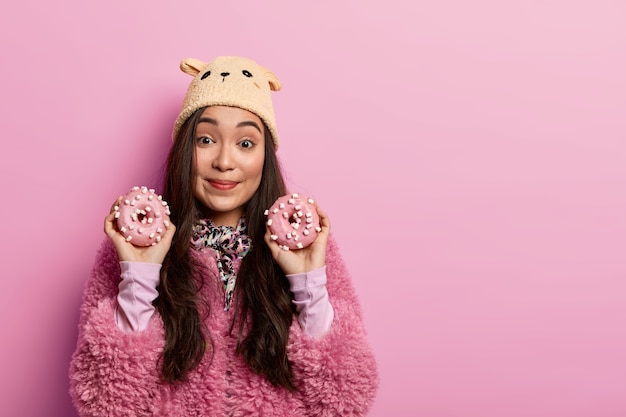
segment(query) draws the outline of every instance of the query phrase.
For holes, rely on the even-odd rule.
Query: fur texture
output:
[[[236,335],[229,332],[233,312],[222,311],[223,293],[214,259],[209,252],[201,255],[207,267],[204,271],[206,282],[203,292],[212,305],[207,324],[213,340],[213,351],[207,353],[199,366],[191,372],[187,382],[176,385],[165,384],[160,380],[158,359],[164,343],[163,326],[159,314],[153,316],[147,329],[143,332],[125,333],[118,328],[113,319],[120,273],[116,251],[107,240],[101,248],[85,289],[79,324],[79,339],[70,365],[70,392],[75,406],[81,417],[94,416],[166,416],[170,417],[257,416],[316,416],[362,416],[367,414],[378,388],[378,371],[373,353],[366,339],[359,303],[348,273],[335,243],[331,237],[327,255],[327,290],[336,315],[330,331],[322,339],[311,339],[303,333],[294,317],[288,345],[288,356],[293,365],[294,377],[298,390],[294,392],[272,386],[267,380],[251,371],[240,356],[235,355]]]

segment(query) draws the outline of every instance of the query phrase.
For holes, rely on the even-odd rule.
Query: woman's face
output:
[[[203,112],[196,127],[195,138],[195,162],[194,197],[206,207],[207,213],[216,225],[224,225],[235,226],[243,214],[244,206],[255,193],[261,181],[265,154],[264,125],[259,117],[253,113],[236,107],[218,106],[209,106]]]

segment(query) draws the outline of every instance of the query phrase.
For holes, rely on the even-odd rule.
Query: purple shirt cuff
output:
[[[309,336],[315,338],[319,338],[328,332],[332,323],[334,316],[334,311],[330,303],[328,293],[326,287],[327,278],[326,273],[326,266],[306,273],[286,275],[290,284],[290,288],[294,298],[293,303],[295,304],[298,315],[298,320],[304,332]]]
[[[152,304],[153,301],[158,295],[156,288],[159,283],[161,264],[151,263],[120,261],[122,281],[118,285],[119,290],[117,298],[118,305],[115,311],[115,319],[119,328],[127,332],[141,331],[146,328],[150,319],[154,313],[155,309]]]

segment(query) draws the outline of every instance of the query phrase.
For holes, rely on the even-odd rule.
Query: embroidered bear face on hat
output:
[[[279,80],[272,72],[247,58],[232,56],[219,56],[208,64],[196,59],[190,58],[183,60],[180,65],[182,71],[194,77],[188,88],[180,113],[177,118],[172,135],[174,140],[183,123],[197,110],[203,107],[215,105],[238,107],[256,114],[266,125],[272,137],[275,148],[278,148],[278,137],[271,95],[271,91],[279,91],[281,87]]]

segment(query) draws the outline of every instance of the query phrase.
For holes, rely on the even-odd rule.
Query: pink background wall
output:
[[[362,301],[369,337],[379,359],[382,384],[371,416],[488,417],[611,417],[626,416],[626,49],[625,2],[614,0],[474,1],[450,0],[418,3],[404,0],[326,2],[74,1],[5,2],[0,8],[0,95],[3,144],[0,159],[2,237],[0,309],[3,341],[0,345],[0,416],[75,416],[68,394],[67,366],[74,348],[82,287],[102,237],[102,220],[114,197],[136,184],[156,185],[173,121],[190,78],[177,69],[184,57],[209,59],[222,54],[247,55],[276,72],[285,88],[274,96],[282,145],[279,154],[294,187],[315,197],[329,214]]]

